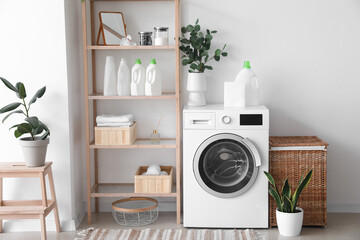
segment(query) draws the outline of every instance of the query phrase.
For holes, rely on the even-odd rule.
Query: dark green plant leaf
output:
[[[215,56],[220,56],[221,54],[221,50],[220,49],[216,49],[215,54]]]
[[[288,212],[288,213],[292,212],[292,204],[288,197],[287,196],[283,196],[283,212]]]
[[[274,198],[275,202],[276,202],[279,209],[279,211],[283,211],[283,208],[280,197],[276,190],[271,186],[270,185],[269,191],[270,195]]]
[[[210,35],[211,33],[209,29],[206,30],[207,35]]]
[[[201,32],[198,33],[198,38],[201,39],[201,43],[203,40],[203,33]]]
[[[195,23],[196,24],[200,23],[199,22],[199,19],[197,19]]]
[[[195,26],[189,25],[186,27],[187,32],[188,31],[189,32],[193,31],[194,27]]]
[[[182,27],[181,30],[182,33],[186,33],[187,31],[185,27]]]
[[[33,97],[30,101],[28,105],[30,106],[32,103],[36,102],[37,99],[42,97],[46,91],[46,86],[43,87],[37,91]]]
[[[37,129],[33,129],[33,134],[34,136],[39,134],[43,132],[44,128],[41,126],[40,125]]]
[[[182,62],[182,65],[185,66],[188,64],[188,59],[184,59]]]
[[[11,129],[16,127],[20,125],[18,124],[14,125],[13,126],[8,129],[11,130]]]
[[[34,116],[32,117],[25,118],[25,122],[26,120],[30,125],[32,128],[32,129],[36,129],[40,126],[40,122],[37,117]]]
[[[206,65],[205,68],[209,70],[213,70],[213,67],[211,66]]]
[[[218,33],[216,32],[218,31],[215,30],[211,31],[211,33]]]
[[[197,64],[193,63],[190,65],[190,68],[194,70],[197,69]]]
[[[205,51],[201,53],[202,58],[203,57],[208,55],[208,53],[209,52]]]
[[[212,35],[206,35],[206,37],[204,37],[208,40],[212,40],[213,39]]]
[[[15,109],[19,106],[21,105],[21,103],[15,102],[10,104],[9,104],[0,109],[0,114],[3,113],[11,111]]]
[[[290,200],[291,196],[291,189],[287,178],[284,182],[284,186],[283,184],[281,195],[284,197],[285,196],[289,198]]]
[[[205,60],[205,64],[208,60],[209,58],[209,55],[206,56],[204,62]]]
[[[194,29],[196,32],[200,31],[200,25],[195,25]]]
[[[26,92],[24,84],[20,82],[19,81],[16,85],[17,93],[18,98],[21,99],[22,99],[26,97]]]
[[[223,52],[226,47],[226,45],[225,43],[222,50]]]
[[[26,133],[30,133],[32,132],[32,128],[30,124],[26,123],[22,123],[18,125],[17,129],[20,133],[24,134]]]
[[[18,138],[24,134],[22,133],[21,133],[17,130],[14,131],[14,135],[17,139]]]
[[[296,189],[293,195],[292,201],[293,201],[292,211],[295,211],[298,199],[301,193],[304,189],[309,183],[313,174],[313,170],[310,170],[305,177],[300,183],[298,187]]]
[[[17,110],[12,112],[11,112],[3,118],[2,122],[3,124],[5,120],[10,116],[15,113],[19,113],[26,114],[21,110]]]
[[[215,61],[220,61],[220,56],[214,56]]]
[[[225,57],[229,54],[227,52],[223,52],[220,54],[224,57]]]
[[[0,79],[4,84],[4,85],[10,89],[11,90],[15,92],[17,92],[17,89],[8,81],[4,78],[0,77]]]

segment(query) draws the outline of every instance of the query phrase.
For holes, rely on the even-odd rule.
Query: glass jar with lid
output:
[[[154,45],[158,45],[159,46],[164,45],[168,45],[169,43],[169,28],[167,27],[154,27]]]

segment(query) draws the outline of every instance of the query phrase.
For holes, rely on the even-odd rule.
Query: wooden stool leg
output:
[[[45,176],[43,172],[42,172],[39,174],[41,186],[42,200],[42,206],[44,207],[48,207],[47,199],[46,186],[45,180]]]
[[[45,240],[47,239],[46,228],[45,216],[42,214],[40,215],[41,229],[41,240]]]
[[[0,177],[0,206],[2,206],[3,194],[2,188],[3,186],[3,179],[4,178]],[[3,231],[2,223],[3,223],[2,219],[0,219],[0,233],[4,232]]]
[[[50,190],[52,199],[54,202],[55,203],[54,214],[56,226],[57,233],[61,231],[59,219],[59,215],[58,210],[56,197],[54,184],[52,172],[52,171],[51,167],[48,174]]]

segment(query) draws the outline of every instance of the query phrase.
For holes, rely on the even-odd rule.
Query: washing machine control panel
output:
[[[231,118],[229,116],[225,115],[222,117],[222,122],[225,124],[229,124],[231,122]]]

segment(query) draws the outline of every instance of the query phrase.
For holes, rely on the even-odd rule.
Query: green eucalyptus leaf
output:
[[[195,26],[190,25],[189,24],[186,28],[188,32],[189,32],[193,31],[194,27]]]
[[[182,33],[186,33],[187,31],[188,30],[184,27],[182,27],[181,30]]]
[[[202,57],[207,56],[208,56],[208,52],[206,51],[202,52],[201,55]]]
[[[221,50],[220,49],[216,49],[215,54],[215,56],[220,56],[221,54]]]
[[[185,66],[188,64],[188,60],[186,59],[185,58],[182,62],[182,65]]]
[[[16,85],[17,93],[18,98],[20,99],[24,99],[26,96],[26,92],[24,84],[20,82],[19,81]]]
[[[210,35],[211,33],[209,29],[206,30],[207,35]]]
[[[0,77],[0,79],[4,84],[4,85],[10,89],[11,90],[15,92],[17,92],[17,89],[8,81],[4,78]]]
[[[206,65],[205,68],[209,70],[213,70],[213,67],[211,66]]]
[[[202,40],[200,41],[203,41],[203,38],[204,36],[202,32],[199,32],[198,34],[198,38]]]
[[[199,19],[197,19],[195,23],[196,24],[200,23],[199,22]]]
[[[14,103],[9,104],[0,109],[0,114],[3,113],[11,111],[15,109],[22,104],[18,102],[14,102]]]
[[[212,40],[213,39],[212,35],[206,35],[206,37],[204,37],[208,40]]]
[[[218,33],[216,32],[218,31],[215,30],[211,31],[211,33]]]
[[[190,65],[190,68],[194,70],[197,69],[197,64],[193,63]]]
[[[209,55],[206,55],[205,60],[203,61],[207,62],[209,58]]]
[[[215,61],[220,61],[220,56],[214,56]]]
[[[5,120],[13,114],[18,113],[26,114],[21,110],[17,110],[12,112],[11,112],[4,117],[2,121],[3,124]]]
[[[223,52],[220,54],[224,57],[225,57],[229,54],[227,52]]]
[[[226,49],[226,45],[225,43],[222,50],[224,51],[225,47]]]
[[[200,31],[201,28],[200,25],[195,25],[194,29],[196,32]]]
[[[31,100],[30,99],[29,106],[33,103],[36,102],[37,99],[42,97],[44,94],[46,90],[46,86],[43,87],[37,91]]]

